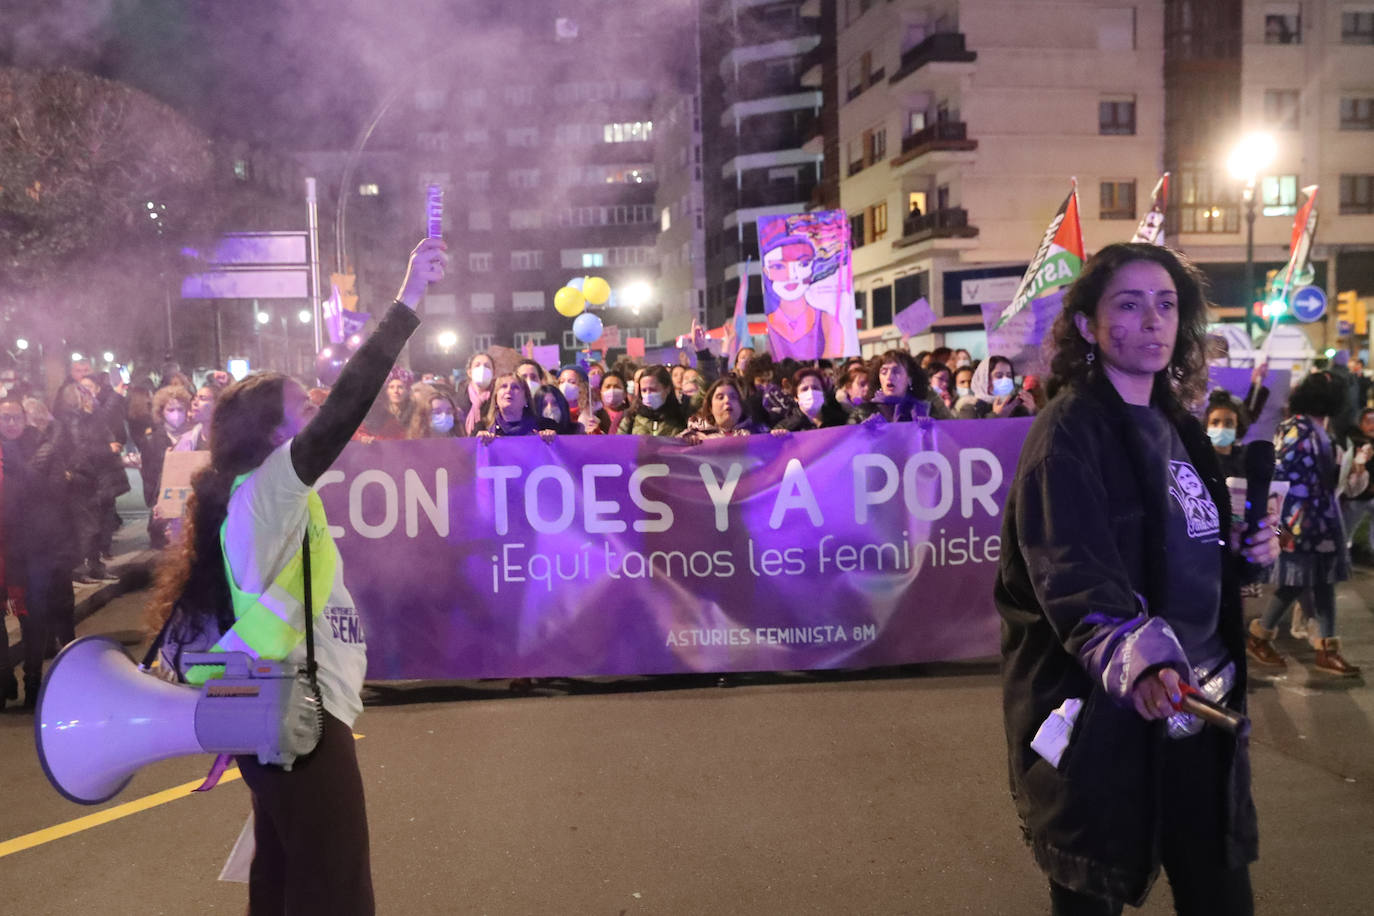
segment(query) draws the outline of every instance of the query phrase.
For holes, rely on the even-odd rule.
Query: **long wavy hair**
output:
[[[1170,274],[1178,295],[1179,325],[1172,356],[1167,366],[1156,375],[1156,392],[1163,392],[1165,406],[1176,412],[1184,410],[1201,401],[1207,385],[1206,330],[1209,304],[1206,279],[1186,257],[1168,248],[1143,243],[1118,243],[1103,248],[1088,260],[1078,278],[1067,291],[1047,342],[1051,374],[1048,387],[1053,392],[1103,376],[1103,362],[1096,347],[1085,340],[1076,326],[1074,315],[1082,314],[1092,321],[1104,291],[1118,269],[1131,262],[1144,261],[1159,264]]]
[[[159,629],[177,607],[188,625],[199,628],[211,618],[219,620],[221,631],[232,618],[231,599],[219,537],[235,478],[260,466],[275,448],[272,435],[284,420],[283,394],[289,378],[280,373],[257,373],[229,386],[220,395],[212,421],[210,464],[193,476],[192,493],[187,503],[184,532],[178,547],[168,548],[157,570],[154,595],[148,613],[150,626]]]

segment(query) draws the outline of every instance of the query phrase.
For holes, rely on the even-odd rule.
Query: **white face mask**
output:
[[[964,397],[968,396],[972,394],[971,388],[962,386],[956,387],[956,392],[959,397]]]
[[[971,360],[968,358],[960,358],[955,365],[956,368],[962,368],[966,367],[971,366]]]
[[[493,376],[493,372],[492,368],[484,364],[474,366],[471,372],[471,380],[480,388],[485,388],[491,383]]]
[[[665,395],[661,392],[654,391],[646,392],[642,397],[642,403],[651,410],[656,410],[662,407],[665,402]]]
[[[632,380],[627,383],[626,389],[629,395],[632,396],[636,394],[637,388],[637,383]]]
[[[561,422],[561,413],[557,407],[552,405],[545,408],[542,413],[543,418],[555,422]]]
[[[603,390],[602,397],[605,405],[613,409],[619,408],[625,402],[625,389],[615,388]]]
[[[823,392],[813,389],[807,389],[799,393],[798,398],[799,405],[803,412],[809,416],[813,416],[818,413],[823,403],[824,397]]]
[[[997,397],[1006,397],[1011,395],[1015,388],[1013,379],[1006,377],[1000,377],[993,380],[991,388],[993,394]]]
[[[454,417],[449,414],[436,414],[431,416],[431,426],[434,431],[442,433],[448,433],[454,428]]]
[[[559,387],[571,407],[578,403],[579,395],[579,386],[574,383],[565,383]]]
[[[536,379],[529,379],[524,382],[532,399],[537,394],[542,382]]]

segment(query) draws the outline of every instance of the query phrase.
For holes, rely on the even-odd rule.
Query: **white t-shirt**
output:
[[[291,462],[289,441],[278,448],[236,488],[229,502],[223,542],[234,583],[240,590],[255,594],[263,592],[301,548],[308,518],[307,497],[311,489],[299,479]],[[336,565],[334,580],[322,612],[315,620],[315,647],[318,681],[325,710],[350,727],[362,711],[361,690],[367,667],[365,635],[356,607],[344,584],[342,561]],[[306,652],[303,640],[284,661],[304,667]]]

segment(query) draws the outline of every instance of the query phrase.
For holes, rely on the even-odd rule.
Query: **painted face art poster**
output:
[[[775,359],[791,358],[803,360],[859,356],[851,261],[850,230],[845,210],[762,216],[757,221],[762,268],[764,307],[771,352]]]

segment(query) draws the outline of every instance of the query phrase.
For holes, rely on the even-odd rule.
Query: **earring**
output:
[[[1095,352],[1090,349],[1087,353],[1085,357],[1085,361],[1090,365],[1095,362]]]

